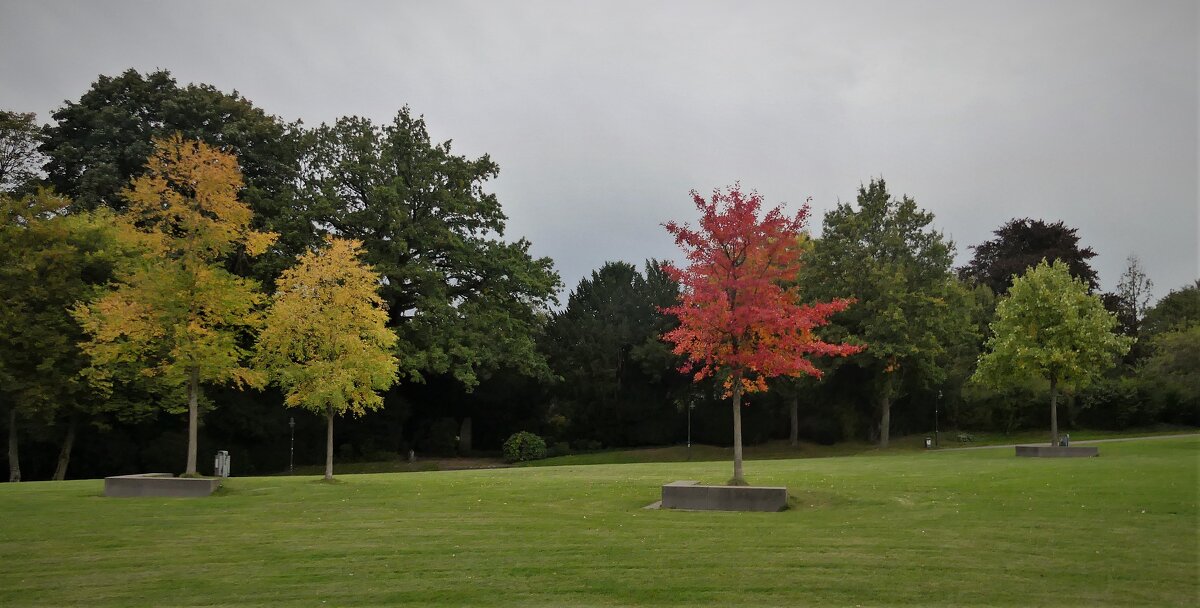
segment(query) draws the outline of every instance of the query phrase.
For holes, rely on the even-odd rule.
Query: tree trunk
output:
[[[728,485],[748,485],[744,477],[743,468],[742,435],[740,410],[741,404],[742,389],[740,381],[740,377],[735,377],[733,389],[733,423],[734,473]]]
[[[891,404],[890,397],[890,391],[886,391],[881,395],[880,402],[881,411],[880,434],[880,440],[879,444],[881,448],[887,448],[889,444],[890,432],[890,408]]]
[[[8,455],[10,474],[9,482],[21,482],[21,474],[19,462],[19,456],[17,426],[17,412],[15,406],[10,410],[9,425],[8,450]]]
[[[334,414],[332,406],[327,406],[327,449],[324,480],[333,480],[333,462],[334,440]]]
[[[790,426],[789,445],[793,447],[798,446],[798,428],[799,424],[798,417],[798,410],[799,402],[798,395],[794,395],[791,400],[790,405]]]
[[[198,404],[199,382],[199,369],[193,366],[189,372],[188,397],[188,449],[185,475],[194,476],[198,475],[197,468],[198,436]]]
[[[469,416],[464,418],[460,426],[459,443],[458,450],[460,455],[465,455],[472,451],[472,420]]]
[[[885,371],[885,381],[880,396],[880,414],[881,418],[879,432],[879,446],[886,449],[889,445],[890,433],[890,412],[894,375],[894,371]]]
[[[68,426],[66,435],[61,448],[56,469],[52,480],[57,481],[63,481],[65,478],[76,436],[76,429],[77,423],[76,416],[73,414],[68,421]]]
[[[1057,385],[1056,378],[1052,376],[1050,380],[1051,403],[1050,407],[1051,421],[1051,446],[1058,446],[1058,440],[1057,405]]]

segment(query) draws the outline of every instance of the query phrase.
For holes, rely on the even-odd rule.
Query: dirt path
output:
[[[1119,442],[1152,440],[1194,437],[1200,437],[1200,433],[1189,433],[1187,434],[1159,435],[1135,437],[1127,437],[1103,439],[1087,440],[1071,440],[1071,445],[1080,444],[1110,443]],[[950,448],[935,450],[935,452],[942,452],[972,450],[992,449],[999,448],[1013,448],[1019,445],[1041,445],[1040,443],[1026,442],[1027,443],[978,446],[957,448]]]

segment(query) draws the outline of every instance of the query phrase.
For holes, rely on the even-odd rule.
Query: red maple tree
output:
[[[685,251],[689,264],[685,270],[666,264],[667,273],[682,285],[678,304],[663,310],[679,318],[680,325],[662,337],[674,345],[674,353],[688,358],[681,372],[693,374],[694,382],[715,375],[732,398],[734,425],[734,475],[730,485],[745,485],[742,467],[741,422],[741,394],[767,390],[767,379],[779,376],[821,376],[822,372],[807,357],[811,355],[846,356],[859,352],[864,346],[821,342],[812,331],[828,322],[830,316],[852,305],[853,299],[838,299],[824,303],[802,304],[796,282],[801,266],[803,230],[809,211],[807,204],[789,218],[780,205],[760,216],[762,197],[756,192],[743,193],[737,184],[722,191],[718,189],[707,200],[694,190],[691,194],[702,219],[696,229],[669,221],[665,227]]]

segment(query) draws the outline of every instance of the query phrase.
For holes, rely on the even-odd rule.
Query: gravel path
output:
[[[1170,439],[1192,437],[1200,437],[1200,433],[1189,433],[1187,434],[1159,435],[1135,437],[1126,437],[1105,439],[1085,440],[1071,440],[1071,445],[1080,444],[1089,444],[1166,439]],[[999,448],[1013,448],[1019,445],[1042,445],[1039,443],[1030,443],[1017,444],[989,445],[958,448],[949,448],[934,450],[936,452],[941,452],[990,449]]]

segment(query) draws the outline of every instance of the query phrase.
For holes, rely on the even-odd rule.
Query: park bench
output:
[[[958,433],[957,436],[958,441],[963,444],[973,442],[974,440],[974,436],[970,434],[966,433]]]

